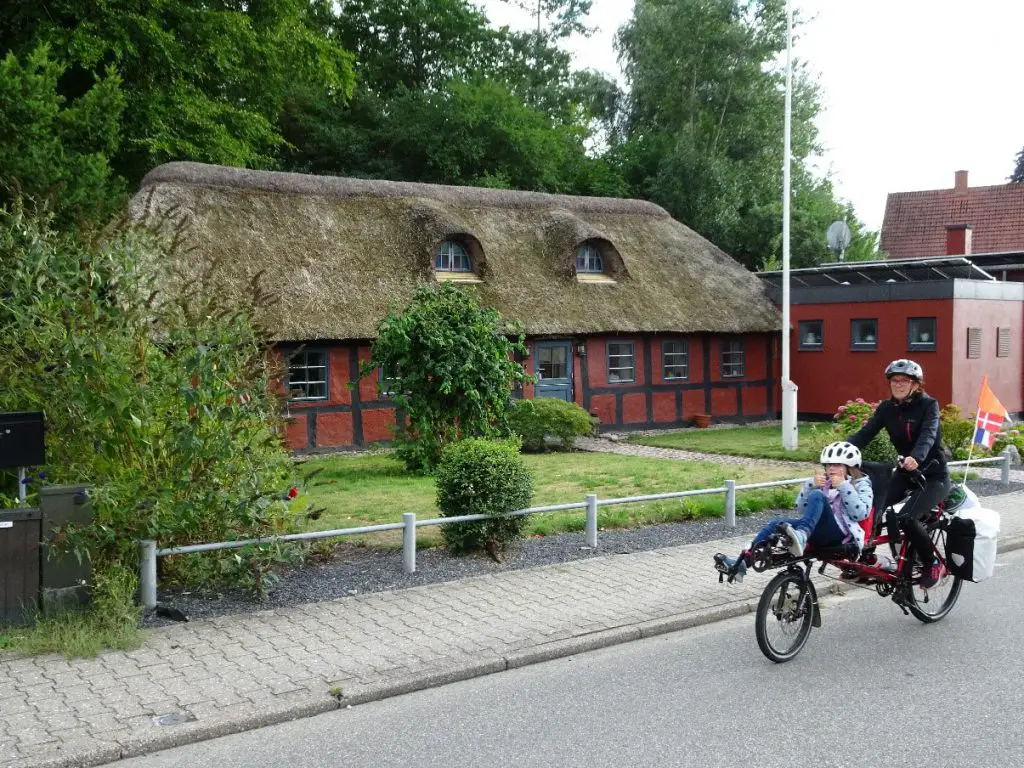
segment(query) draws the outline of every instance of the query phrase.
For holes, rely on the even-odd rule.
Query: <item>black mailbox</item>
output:
[[[20,412],[16,413],[0,413],[0,469],[39,466],[45,464],[44,443],[44,420],[42,412]]]

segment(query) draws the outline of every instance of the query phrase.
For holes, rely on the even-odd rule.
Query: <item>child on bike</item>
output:
[[[864,532],[859,523],[868,517],[872,509],[873,493],[870,478],[860,471],[862,460],[860,449],[848,442],[841,441],[829,444],[822,451],[819,459],[822,466],[816,469],[814,476],[806,481],[796,498],[795,507],[799,517],[774,519],[764,526],[754,538],[749,548],[735,558],[720,554],[715,555],[716,564],[730,576],[730,580],[743,581],[752,548],[767,541],[776,530],[781,529],[789,539],[789,551],[796,557],[802,556],[808,543],[820,547],[852,546],[859,553],[864,545]]]

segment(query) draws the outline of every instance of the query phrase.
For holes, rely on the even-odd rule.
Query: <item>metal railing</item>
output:
[[[490,515],[472,515],[418,520],[415,513],[408,512],[402,514],[402,522],[212,543],[208,543],[158,549],[155,540],[140,541],[140,587],[142,602],[147,609],[155,608],[157,601],[157,557],[195,553],[264,544],[350,536],[399,530],[403,531],[403,571],[410,574],[416,571],[416,529],[422,527],[488,520]],[[733,528],[736,524],[736,491],[760,489],[798,484],[806,481],[806,476],[801,478],[737,485],[735,480],[725,480],[721,487],[617,498],[599,499],[596,494],[587,494],[585,501],[534,507],[510,512],[507,516],[516,516],[574,510],[585,510],[584,535],[586,546],[597,549],[597,511],[599,507],[708,495],[725,494],[725,523]],[[1001,482],[1006,487],[1010,482],[1010,455],[972,460],[969,464],[1002,463]],[[967,461],[953,461],[948,466],[967,465]]]

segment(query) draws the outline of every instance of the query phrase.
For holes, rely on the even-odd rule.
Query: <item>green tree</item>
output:
[[[257,168],[273,166],[283,142],[277,123],[289,94],[296,88],[315,89],[326,98],[344,101],[352,90],[354,75],[351,55],[327,34],[326,0],[258,0],[248,3],[218,2],[197,4],[186,0],[99,0],[85,4],[76,0],[8,0],[0,11],[0,48],[22,56],[47,43],[64,71],[57,88],[69,108],[99,84],[99,75],[115,69],[121,75],[125,106],[121,121],[123,139],[111,161],[112,168],[133,186],[155,165],[170,160],[183,159]]]
[[[1016,155],[1016,164],[1014,170],[1008,180],[1013,183],[1019,183],[1024,182],[1024,148]]]
[[[512,356],[526,353],[521,329],[505,322],[496,311],[480,307],[475,298],[466,291],[446,283],[440,287],[423,284],[402,312],[393,311],[382,321],[370,360],[361,370],[361,376],[371,376],[379,367],[394,379],[391,396],[398,411],[408,418],[408,427],[397,436],[398,452],[410,469],[431,471],[436,467],[444,447],[465,437],[496,437],[508,435],[507,412],[513,387],[531,379]]]
[[[59,92],[58,83],[66,68],[54,61],[45,45],[40,45],[21,59],[9,52],[0,62],[0,153],[0,205],[12,203],[19,191],[35,199],[50,197],[59,221],[65,224],[75,217],[102,221],[124,200],[124,184],[111,171],[110,160],[121,144],[120,120],[125,101],[119,76],[112,70],[97,78],[94,85],[70,106]]]
[[[637,0],[632,18],[619,32],[618,45],[631,92],[614,156],[636,195],[661,204],[678,218],[751,267],[780,250],[784,94],[785,8],[783,0]],[[794,71],[793,127],[792,146],[794,162],[791,248],[795,267],[816,264],[827,257],[823,234],[831,221],[842,216],[843,206],[836,201],[829,180],[816,179],[807,167],[807,158],[818,149],[813,119],[820,109],[818,88],[799,62]]]

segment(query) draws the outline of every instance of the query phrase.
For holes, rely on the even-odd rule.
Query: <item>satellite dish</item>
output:
[[[827,241],[829,249],[837,255],[839,261],[842,261],[843,253],[850,243],[852,238],[852,234],[850,228],[844,220],[837,220],[828,227],[827,234]]]

